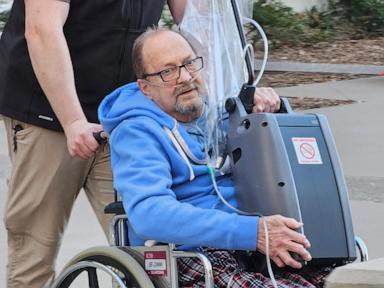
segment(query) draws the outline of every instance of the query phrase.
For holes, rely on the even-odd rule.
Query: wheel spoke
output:
[[[108,288],[111,283],[113,287],[126,288],[154,288],[153,283],[146,273],[135,259],[127,253],[112,247],[98,247],[89,249],[84,252],[85,257],[80,257],[72,263],[57,277],[52,285],[52,288],[60,288],[79,287],[79,283],[82,287],[97,288],[104,286],[100,283],[108,283]],[[88,281],[88,285],[84,283],[84,281]]]
[[[86,269],[88,273],[88,277],[89,287],[92,288],[99,288],[98,278],[96,270],[96,268],[91,268],[91,267]]]

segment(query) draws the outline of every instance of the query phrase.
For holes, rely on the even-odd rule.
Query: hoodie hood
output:
[[[132,82],[117,89],[103,99],[98,109],[98,116],[104,130],[110,135],[115,128],[123,121],[133,117],[142,116],[146,116],[156,120],[159,124],[172,130],[176,127],[177,121],[158,107],[156,103],[147,98],[139,89],[137,82]]]

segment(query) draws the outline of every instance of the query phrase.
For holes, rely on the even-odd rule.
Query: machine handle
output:
[[[287,97],[280,97],[281,102],[280,109],[276,112],[279,113],[284,113],[293,114],[294,112],[290,105]]]
[[[244,32],[238,5],[236,0],[231,0],[232,10],[233,10],[236,26],[238,30],[239,35],[243,50],[247,45],[247,42],[246,37]],[[254,71],[252,63],[253,59],[251,59],[251,53],[247,49],[245,56],[245,61],[248,74],[248,80],[247,84],[249,85],[253,85],[254,79]]]
[[[276,113],[284,113],[291,114],[295,113],[291,107],[287,98],[285,97],[280,97],[280,99],[281,103],[280,108]],[[251,94],[253,95],[255,87],[245,84],[239,96],[240,100],[242,100],[242,96],[243,97],[247,99],[252,99],[248,96]],[[235,111],[237,105],[234,97],[231,97],[227,99],[225,104],[225,108],[228,113],[231,113]],[[245,110],[248,114],[252,114],[253,103],[246,103],[246,105],[242,103]]]

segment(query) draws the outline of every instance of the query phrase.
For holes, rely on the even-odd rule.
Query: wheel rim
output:
[[[140,286],[136,280],[128,270],[118,262],[105,256],[98,255],[88,257],[72,265],[65,270],[56,281],[55,287],[65,288],[72,287],[85,287],[83,286],[71,286],[72,284],[76,284],[76,280],[83,276],[82,280],[84,283],[84,273],[87,274],[89,288],[96,288],[105,287],[105,283],[108,282],[108,287],[129,288],[139,288]],[[99,276],[102,276],[102,282],[100,282]]]

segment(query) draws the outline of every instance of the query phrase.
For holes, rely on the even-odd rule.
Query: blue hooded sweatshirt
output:
[[[129,220],[128,224],[130,245],[142,245],[147,240],[154,240],[164,243],[171,243],[191,247],[208,247],[233,250],[255,250],[257,242],[258,217],[245,216],[234,213],[221,202],[214,189],[205,161],[205,154],[195,136],[189,134],[184,125],[180,125],[174,118],[163,111],[152,101],[142,94],[136,82],[119,88],[105,98],[99,108],[99,117],[104,129],[110,136],[111,158],[114,184],[115,188],[122,197],[123,205]],[[222,195],[232,205],[237,207],[234,185],[229,174],[216,179]]]

